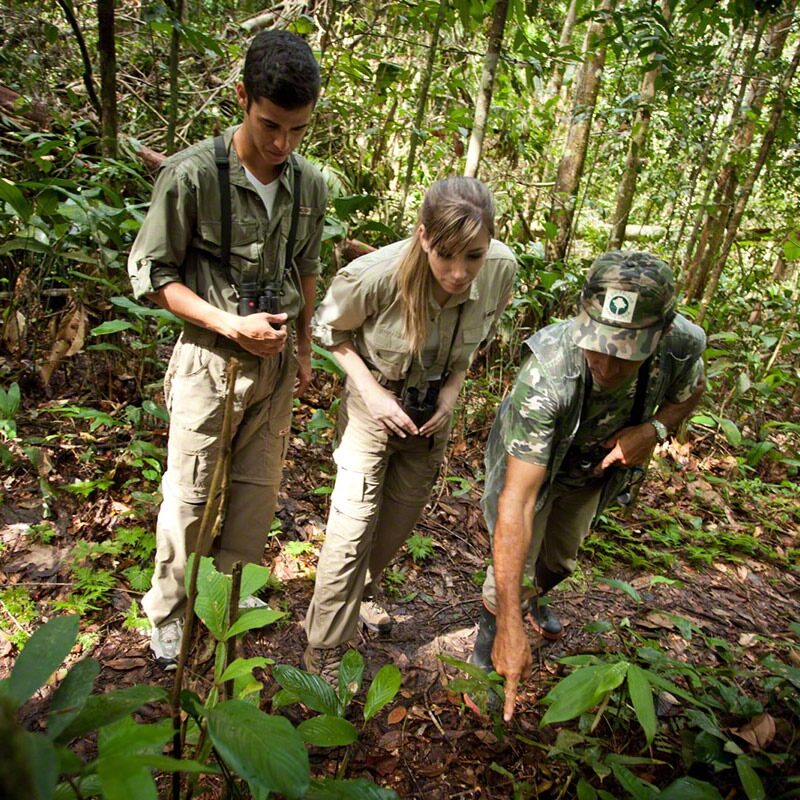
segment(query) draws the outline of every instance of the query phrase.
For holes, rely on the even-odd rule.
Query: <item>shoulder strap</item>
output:
[[[293,155],[290,157],[293,173],[293,202],[290,229],[286,247],[285,256],[284,271],[281,280],[281,286],[289,277],[291,272],[299,218],[301,186],[301,169],[299,164]]]
[[[218,175],[220,202],[221,243],[220,248],[220,263],[229,281],[233,285],[234,283],[230,268],[231,230],[232,225],[231,212],[230,183],[230,166],[228,152],[222,135],[214,137],[214,152]]]

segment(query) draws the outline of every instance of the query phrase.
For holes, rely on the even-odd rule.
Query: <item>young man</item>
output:
[[[221,450],[220,432],[224,406],[227,361],[234,355],[241,365],[235,388],[229,498],[221,531],[211,550],[219,569],[228,572],[236,561],[259,562],[276,504],[290,422],[293,390],[300,395],[310,379],[310,330],[327,192],[321,172],[294,153],[307,128],[320,91],[319,68],[306,42],[290,32],[271,30],[256,35],[246,55],[243,79],[235,88],[244,116],[242,124],[225,131],[219,143],[210,138],[173,156],[164,163],[155,186],[151,206],[130,254],[129,269],[135,297],[146,297],[185,320],[184,329],[173,352],[164,381],[165,398],[171,417],[166,471],[162,483],[163,500],[158,517],[155,574],[142,605],[153,626],[150,648],[161,667],[173,669],[180,646],[185,599],[184,576],[187,557],[194,550],[214,468]]]
[[[519,681],[531,673],[531,653],[523,625],[523,613],[545,638],[559,638],[563,627],[554,613],[537,600],[575,570],[577,552],[596,514],[619,495],[630,475],[630,468],[642,466],[657,443],[665,441],[696,406],[704,390],[704,331],[675,312],[675,288],[672,274],[666,263],[647,253],[611,251],[596,260],[585,281],[577,317],[541,329],[526,341],[527,358],[510,393],[503,401],[490,434],[486,457],[486,487],[482,504],[493,539],[493,561],[483,587],[484,606],[471,662],[506,676],[504,717],[511,719]]]

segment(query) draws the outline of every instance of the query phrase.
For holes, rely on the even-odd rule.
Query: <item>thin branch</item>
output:
[[[84,67],[83,78],[90,100],[98,116],[102,119],[102,108],[93,83],[93,74],[91,61],[81,29],[72,9],[71,4],[68,0],[57,0],[58,5],[61,7],[72,29],[79,46]]]

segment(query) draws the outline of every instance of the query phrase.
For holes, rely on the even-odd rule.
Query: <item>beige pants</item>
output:
[[[522,604],[524,609],[530,599],[537,594],[536,584],[536,563],[540,559],[549,572],[567,575],[574,571],[579,547],[588,533],[596,511],[602,488],[597,486],[574,489],[565,489],[552,486],[544,505],[535,515],[531,541],[523,571]],[[496,608],[496,587],[493,566],[489,565],[483,587],[483,600],[487,608],[493,612]]]
[[[227,360],[233,355],[241,362],[235,390],[229,501],[220,534],[211,548],[218,569],[229,572],[236,561],[259,563],[274,514],[291,419],[292,393],[298,364],[289,344],[283,354],[263,359],[246,353],[211,333],[201,343],[180,338],[173,352],[165,378],[165,395],[170,417],[167,464],[162,483],[163,500],[158,517],[156,532],[157,548],[152,586],[141,603],[152,624],[158,625],[182,615],[185,601],[184,574],[188,555],[194,550],[213,472],[221,451],[220,438],[226,391]]]
[[[314,593],[306,618],[306,634],[312,647],[331,648],[348,641],[356,634],[361,599],[374,593],[379,586],[381,573],[411,532],[429,498],[449,437],[449,426],[430,437],[408,437],[404,439],[386,434],[380,425],[372,419],[360,395],[346,385],[341,401],[337,423],[338,445],[333,455],[338,468],[327,525],[325,541],[319,559]]]

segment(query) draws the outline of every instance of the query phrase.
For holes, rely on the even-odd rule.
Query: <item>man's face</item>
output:
[[[243,131],[262,168],[268,171],[283,164],[300,143],[308,127],[314,106],[312,103],[293,110],[287,110],[264,97],[252,99],[248,109],[247,96],[243,83],[236,86],[238,101],[244,112]]]
[[[466,291],[486,262],[490,241],[490,237],[488,232],[484,227],[460,252],[452,254],[448,253],[442,254],[429,244],[425,232],[424,226],[420,226],[420,243],[427,255],[430,268],[434,278],[445,293],[453,295],[457,295]]]
[[[643,362],[628,360],[584,349],[584,355],[595,385],[604,390],[613,390],[619,388],[629,381],[641,366]]]

